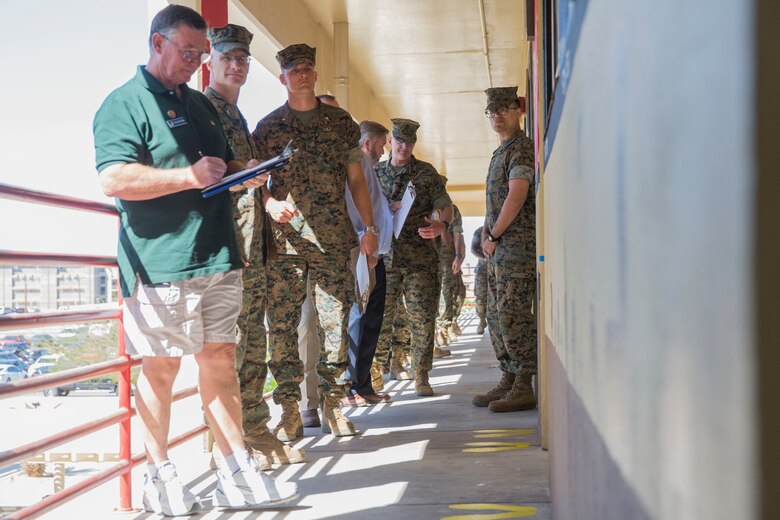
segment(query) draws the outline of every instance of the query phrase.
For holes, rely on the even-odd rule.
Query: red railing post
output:
[[[131,449],[131,420],[130,416],[119,424],[119,452],[120,460],[127,463],[131,469],[130,460],[132,456]],[[118,511],[132,511],[132,471],[130,469],[119,476],[119,502]],[[119,372],[118,392],[119,396],[119,408],[130,409],[131,385],[131,365],[129,364]],[[129,361],[131,357],[126,353],[125,335],[122,312],[120,309],[120,317],[118,321],[118,356]],[[121,289],[118,288],[118,298],[121,309],[122,301]]]

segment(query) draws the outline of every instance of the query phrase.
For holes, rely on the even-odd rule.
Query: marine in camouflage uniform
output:
[[[451,217],[451,200],[445,189],[445,181],[430,164],[416,159],[412,153],[419,124],[407,119],[393,119],[391,142],[392,152],[391,160],[377,164],[376,171],[382,190],[394,210],[398,207],[409,182],[413,184],[416,195],[399,237],[394,239],[391,252],[384,257],[387,279],[385,314],[377,348],[376,360],[381,363],[386,357],[391,345],[398,298],[403,294],[411,333],[411,357],[417,395],[433,395],[432,390],[428,381],[428,373],[432,367],[435,326],[438,303],[438,249],[435,238],[444,232],[445,226],[442,222],[434,222],[430,218],[434,210],[439,210],[447,223]]]
[[[244,262],[243,277],[242,309],[237,322],[238,328],[236,363],[241,391],[244,436],[249,446],[266,454],[269,460],[260,464],[261,468],[273,461],[285,463],[306,461],[303,450],[283,446],[270,434],[267,425],[270,419],[270,410],[263,396],[268,369],[266,360],[267,346],[265,323],[266,299],[266,285],[264,238],[264,208],[261,191],[253,189],[231,192],[238,243],[242,245],[242,254]],[[211,28],[208,35],[212,48],[212,60],[209,66],[212,73],[212,84],[203,92],[217,110],[225,134],[236,159],[243,163],[260,157],[248,129],[248,124],[236,105],[240,85],[226,82],[224,76],[227,71],[235,76],[249,72],[249,46],[253,36],[245,27],[229,24],[223,27]]]
[[[471,251],[478,259],[474,274],[474,289],[476,313],[479,320],[476,333],[482,335],[487,325],[486,317],[487,313],[487,267],[485,258],[481,246],[482,227],[479,227],[474,233],[471,244]]]
[[[458,254],[462,263],[463,254],[456,251],[456,235],[460,235],[461,242],[463,232],[462,217],[456,205],[453,205],[453,220],[449,228],[451,239],[446,243],[442,241],[439,252],[439,257],[441,277],[441,298],[443,302],[443,307],[439,319],[439,323],[442,339],[447,339],[449,329],[452,327],[456,314],[459,289],[459,274],[453,273],[454,263]],[[460,282],[462,286],[462,278]]]
[[[520,130],[519,119],[524,107],[523,101],[516,96],[517,87],[488,88],[488,104],[486,112],[490,117],[491,123],[501,139],[501,143],[492,156],[486,183],[486,214],[482,248],[488,258],[488,321],[491,340],[504,377],[495,390],[507,386],[512,379],[512,387],[501,396],[489,402],[490,411],[511,411],[536,407],[536,401],[531,384],[537,369],[537,331],[532,309],[536,294],[534,159],[533,142]],[[524,201],[518,213],[500,230],[496,224],[510,194],[510,182]]]
[[[268,317],[271,345],[270,368],[278,384],[273,400],[283,406],[283,418],[275,432],[282,440],[291,440],[301,435],[303,429],[297,402],[301,397],[300,384],[305,373],[298,349],[297,330],[306,293],[307,278],[312,282],[321,350],[316,370],[320,380],[318,391],[323,413],[322,431],[339,435],[354,435],[353,424],[340,414],[339,404],[348,389],[344,376],[348,361],[348,316],[354,297],[354,280],[350,267],[350,249],[359,246],[347,210],[344,192],[347,181],[359,211],[367,201],[368,215],[361,214],[363,221],[373,226],[370,201],[360,163],[363,156],[358,146],[359,128],[346,111],[322,103],[315,98],[313,89],[317,78],[314,68],[315,49],[302,43],[284,48],[276,55],[283,72],[281,78],[288,90],[288,102],[259,121],[253,135],[260,156],[269,157],[281,153],[290,140],[297,151],[286,168],[272,173],[270,194],[274,199],[286,201],[298,211],[290,222],[271,222],[272,241],[270,258],[267,264],[268,284]],[[366,192],[359,197],[352,182],[362,182]],[[299,106],[300,98],[305,98],[305,108],[294,110],[291,105]]]

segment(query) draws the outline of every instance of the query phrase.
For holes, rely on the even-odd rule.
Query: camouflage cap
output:
[[[392,125],[392,135],[394,139],[407,143],[416,143],[417,139],[416,132],[420,125],[418,122],[408,119],[397,118],[391,119]]]
[[[306,60],[310,61],[312,65],[316,65],[316,48],[311,47],[306,44],[301,43],[288,46],[277,53],[276,58],[282,69],[289,69],[302,60]]]
[[[508,107],[513,103],[518,103],[517,86],[505,87],[489,88],[484,91],[488,99],[486,110],[491,110],[504,107]]]
[[[237,48],[242,49],[250,53],[249,47],[254,35],[244,27],[232,24],[228,24],[222,27],[214,27],[209,29],[207,35],[212,47],[221,53],[225,53]]]

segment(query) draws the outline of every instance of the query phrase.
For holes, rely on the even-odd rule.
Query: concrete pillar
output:
[[[347,22],[338,22],[334,24],[334,67],[333,94],[337,99],[341,108],[349,111],[349,28]]]

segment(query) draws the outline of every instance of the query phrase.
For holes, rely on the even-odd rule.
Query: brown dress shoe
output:
[[[321,425],[319,414],[317,409],[310,409],[301,411],[301,415],[302,421],[304,427],[320,427]]]
[[[391,399],[390,395],[386,394],[378,393],[366,393],[364,394],[354,394],[357,396],[362,398],[368,405],[372,405],[390,401]]]
[[[342,406],[353,407],[365,407],[369,405],[364,398],[358,394],[353,393],[349,393],[341,399]]]

